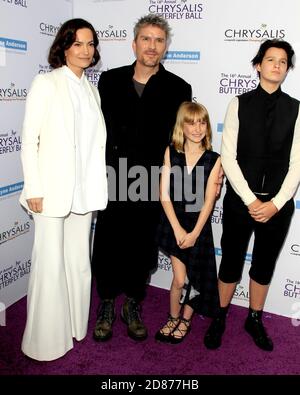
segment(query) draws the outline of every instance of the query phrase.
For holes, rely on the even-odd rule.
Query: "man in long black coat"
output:
[[[137,58],[133,64],[103,72],[100,77],[98,88],[101,96],[102,108],[107,128],[107,157],[109,192],[109,203],[106,210],[99,212],[95,232],[93,256],[93,269],[101,302],[99,307],[96,326],[94,332],[94,340],[107,341],[112,335],[112,326],[115,316],[114,300],[120,293],[125,293],[126,297],[121,313],[121,317],[128,327],[128,335],[135,340],[144,340],[147,336],[147,330],[140,316],[140,303],[145,296],[146,286],[150,271],[156,267],[158,255],[154,239],[160,213],[160,203],[158,197],[158,170],[163,162],[163,155],[175,123],[177,109],[182,102],[191,100],[191,86],[181,78],[166,70],[160,62],[166,50],[170,31],[169,26],[165,20],[155,15],[147,15],[138,21],[134,29],[133,49]]]

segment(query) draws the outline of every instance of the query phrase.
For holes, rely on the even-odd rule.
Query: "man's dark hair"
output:
[[[95,50],[93,60],[90,66],[93,66],[99,62],[100,56],[97,48],[99,41],[95,30],[93,26],[87,21],[83,19],[79,18],[75,18],[64,22],[58,31],[53,43],[50,48],[48,57],[48,61],[51,66],[55,69],[60,67],[66,64],[65,56],[64,52],[72,46],[76,39],[76,34],[77,30],[81,29],[86,28],[90,29],[93,35],[93,39]]]

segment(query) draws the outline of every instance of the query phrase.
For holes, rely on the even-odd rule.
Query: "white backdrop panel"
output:
[[[50,2],[46,0],[24,0],[20,2],[4,0],[0,4],[0,38],[1,50],[5,51],[5,55],[0,62],[0,258],[0,302],[7,307],[25,295],[27,291],[28,276],[30,272],[30,265],[33,236],[33,222],[19,204],[18,200],[23,181],[20,158],[21,136],[21,131],[24,114],[24,107],[27,94],[33,77],[40,72],[48,71],[47,58],[49,47],[61,23],[72,16],[72,2],[63,0],[54,0]]]
[[[300,48],[300,26],[298,19],[300,12],[300,1],[288,0],[283,3],[279,0],[251,0],[208,0],[204,1],[188,0],[79,0],[70,1],[60,0],[23,0],[19,6],[7,0],[0,2],[0,121],[0,234],[7,238],[8,232],[25,223],[27,217],[17,202],[22,175],[19,156],[20,134],[24,112],[24,104],[31,81],[35,74],[49,71],[46,58],[49,47],[60,24],[72,16],[86,18],[96,27],[100,41],[102,62],[87,74],[91,81],[97,84],[101,71],[133,62],[134,58],[131,46],[134,24],[139,17],[150,12],[160,13],[169,21],[173,33],[165,66],[192,84],[194,99],[204,104],[209,110],[213,128],[213,144],[216,151],[220,150],[223,121],[228,103],[232,97],[256,86],[258,82],[256,74],[250,63],[258,48],[261,39],[279,37],[291,42],[299,58]],[[293,307],[300,299],[300,242],[299,238],[300,218],[300,191],[295,195],[296,209],[291,228],[278,262],[266,304],[267,311],[287,316],[293,316]],[[29,231],[1,244],[0,278],[18,265],[29,261],[32,242],[32,222]],[[8,305],[19,299],[25,293],[27,276],[25,274],[9,285],[0,289],[0,301]],[[172,277],[170,262],[165,256],[159,255],[158,269],[151,277],[150,284],[169,289]],[[248,306],[248,276],[253,240],[251,238],[242,279],[236,290],[233,303]],[[219,266],[221,255],[220,241],[222,226],[222,202],[225,187],[213,213],[213,225],[217,262]],[[299,98],[300,68],[297,64],[283,85],[283,89],[293,96]],[[27,43],[26,50],[3,48],[3,38],[10,38],[13,44]]]
[[[168,69],[183,77],[192,84],[194,99],[204,104],[209,110],[213,128],[213,144],[215,150],[220,151],[223,120],[228,103],[232,97],[256,87],[258,82],[257,75],[250,63],[258,48],[262,38],[281,38],[291,42],[297,53],[300,53],[299,41],[300,35],[300,26],[297,19],[300,14],[300,3],[296,0],[290,0],[284,3],[278,0],[254,1],[229,0],[223,1],[214,0],[200,1],[134,0],[94,1],[74,0],[74,16],[83,17],[90,20],[96,27],[99,32],[102,60],[102,66],[98,71],[131,63],[134,59],[131,47],[133,25],[140,16],[152,12],[161,13],[169,22],[172,28],[172,38],[169,48],[170,54],[163,63]],[[266,304],[267,311],[288,316],[292,316],[292,306],[299,297],[299,292],[288,294],[286,288],[299,287],[300,269],[299,255],[291,255],[291,245],[300,245],[295,235],[300,226],[299,219],[299,210],[296,210],[290,232],[278,262]],[[247,307],[249,298],[248,277],[253,241],[252,237],[249,246],[242,278],[232,302]],[[158,262],[158,269],[152,276],[150,281],[152,285],[169,289],[172,276],[171,266],[168,258],[160,254]],[[217,201],[213,216],[213,226],[217,260],[219,266],[221,255],[220,240],[222,228],[222,201],[225,191],[224,187],[221,198]],[[282,88],[295,97],[299,97],[300,68],[290,72]],[[123,31],[123,38],[117,37],[117,31]],[[94,81],[99,77],[91,77]]]

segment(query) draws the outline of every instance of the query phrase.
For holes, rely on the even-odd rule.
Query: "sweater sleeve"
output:
[[[288,172],[281,187],[279,191],[276,195],[272,200],[277,209],[280,210],[288,200],[292,198],[296,191],[299,184],[300,178],[300,115],[298,109],[298,116],[295,125],[293,141],[290,155],[289,168]]]
[[[222,136],[221,153],[221,162],[226,176],[235,192],[236,192],[247,206],[256,200],[256,196],[251,190],[239,166],[236,158],[237,156],[237,144],[239,127],[238,110],[238,98],[234,97],[229,104],[226,114],[224,124],[224,128]]]

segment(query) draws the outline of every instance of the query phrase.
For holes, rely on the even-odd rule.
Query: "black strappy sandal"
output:
[[[169,342],[172,344],[178,344],[182,342],[186,337],[189,332],[190,332],[191,328],[191,319],[187,320],[189,319],[182,318],[175,329],[173,330],[169,336]],[[184,324],[185,328],[180,328],[180,324]],[[175,331],[178,331],[179,333],[178,335],[174,335]]]
[[[180,317],[174,317],[169,314],[167,323],[155,334],[155,338],[157,341],[164,342],[169,342],[171,333],[175,330],[180,322]],[[168,332],[164,332],[164,328],[166,330],[168,330]]]

